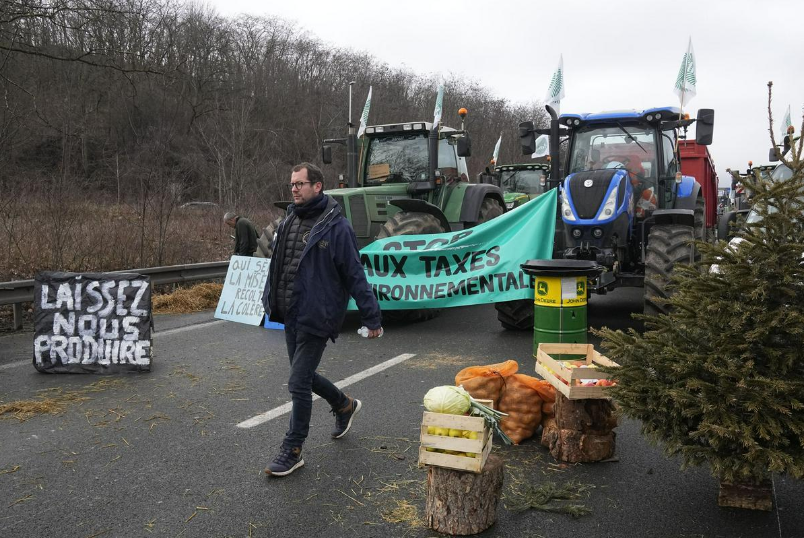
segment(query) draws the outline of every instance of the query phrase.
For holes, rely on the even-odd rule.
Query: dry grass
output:
[[[232,255],[234,231],[222,222],[223,208],[204,210],[165,209],[161,216],[149,207],[144,219],[138,206],[126,204],[117,205],[93,192],[81,192],[79,188],[59,190],[53,193],[26,192],[21,186],[19,192],[12,192],[0,201],[0,268],[0,282],[33,278],[38,271],[98,272],[223,260]],[[275,218],[274,209],[244,212],[260,230]]]
[[[122,379],[104,379],[77,390],[65,390],[61,387],[51,388],[40,392],[44,393],[38,399],[30,400],[21,400],[0,404],[0,418],[12,418],[23,422],[35,416],[43,414],[57,415],[63,413],[69,405],[91,400],[90,394],[104,391],[110,388],[117,388],[125,385]]]
[[[222,284],[212,283],[202,283],[189,288],[179,289],[169,294],[154,296],[152,300],[153,306],[153,313],[158,314],[176,314],[197,312],[216,308],[223,286]]]

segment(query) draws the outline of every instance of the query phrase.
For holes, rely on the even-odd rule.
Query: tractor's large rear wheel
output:
[[[497,317],[504,329],[518,331],[532,330],[534,322],[534,302],[531,298],[511,301],[495,303],[495,308],[497,311]]]
[[[284,217],[278,217],[272,221],[269,225],[264,228],[257,242],[257,249],[254,255],[255,257],[266,258],[271,258],[272,254],[272,245],[275,234]]]
[[[534,304],[532,299],[523,299],[511,301],[494,303],[498,319],[504,329],[519,331],[532,330],[534,321]],[[484,207],[487,200],[498,204],[497,200],[487,199],[483,203]],[[483,206],[481,207],[481,215],[483,212]]]
[[[382,227],[376,237],[378,239],[403,235],[413,235],[442,233],[446,231],[439,220],[431,214],[418,212],[400,211],[391,217]],[[425,321],[434,318],[439,315],[441,309],[415,309],[411,310],[389,310],[383,312],[383,318],[388,321],[411,322]]]
[[[665,314],[669,312],[671,306],[663,302],[672,296],[670,280],[675,268],[680,264],[692,264],[697,260],[698,255],[692,241],[695,236],[695,230],[689,226],[673,224],[671,225],[655,225],[651,227],[648,241],[645,272],[644,303],[644,313],[651,315]]]
[[[503,327],[508,330],[532,330],[534,319],[533,301],[529,299],[525,299],[496,303],[495,304],[498,319]],[[492,198],[485,198],[481,205],[479,218],[477,224],[483,223],[503,214],[503,209],[499,202]]]

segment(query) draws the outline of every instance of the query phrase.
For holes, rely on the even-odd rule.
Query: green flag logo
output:
[[[674,88],[674,91],[681,100],[683,106],[684,102],[696,95],[697,91],[697,86],[696,63],[692,43],[690,38],[687,51],[683,56],[681,65],[679,69]]]
[[[675,87],[680,91],[687,91],[691,88],[696,87],[697,83],[695,64],[695,60],[692,54],[688,53],[685,53],[678,74]]]
[[[547,155],[549,152],[549,138],[545,136],[544,137],[540,136],[536,142],[535,148],[536,148],[534,153],[541,155]]]
[[[559,68],[553,75],[548,88],[548,94],[551,101],[555,100],[561,95],[563,87],[563,73]]]

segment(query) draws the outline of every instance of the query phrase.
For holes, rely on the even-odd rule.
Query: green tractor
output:
[[[498,185],[469,183],[466,160],[471,153],[471,140],[463,126],[466,110],[460,109],[461,130],[442,126],[434,129],[432,123],[420,121],[368,126],[358,140],[355,129],[350,122],[347,139],[324,139],[321,158],[326,165],[332,163],[332,144],[341,144],[347,147],[347,176],[340,181],[340,188],[326,190],[327,194],[335,199],[352,225],[360,249],[377,239],[400,235],[429,234],[463,230],[497,217],[505,211],[504,194]],[[402,310],[386,313],[391,317],[407,321],[416,321],[436,317],[438,310]],[[264,231],[260,239],[260,255],[270,257],[270,246],[277,223],[272,223]]]
[[[498,165],[494,167],[494,176],[504,193],[506,209],[511,210],[516,208],[544,193],[546,182],[550,172],[549,164],[539,163],[521,163],[515,164]]]

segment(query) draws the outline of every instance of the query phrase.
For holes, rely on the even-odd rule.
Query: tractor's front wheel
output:
[[[699,258],[694,246],[695,230],[689,226],[673,224],[674,225],[654,225],[650,230],[648,241],[645,270],[644,303],[644,313],[650,315],[667,314],[670,310],[670,306],[665,301],[670,298],[673,292],[670,283],[671,276],[678,264],[692,264]]]
[[[264,228],[257,242],[257,249],[254,255],[255,257],[266,258],[271,258],[273,250],[273,242],[274,236],[278,228],[284,217],[278,217],[272,221],[269,225]]]
[[[498,200],[491,198],[485,198],[481,204],[479,218],[477,224],[481,224],[489,221],[503,214],[503,208]]]
[[[382,227],[376,237],[378,239],[403,235],[414,235],[442,233],[446,231],[439,220],[431,214],[418,212],[400,211],[391,217]],[[439,315],[441,309],[414,309],[412,310],[393,310],[383,311],[384,320],[403,322],[417,322],[432,319]]]
[[[696,200],[696,205],[694,211],[694,225],[695,239],[699,241],[711,242],[711,238],[708,236],[705,219],[705,202],[703,197],[698,197]]]

